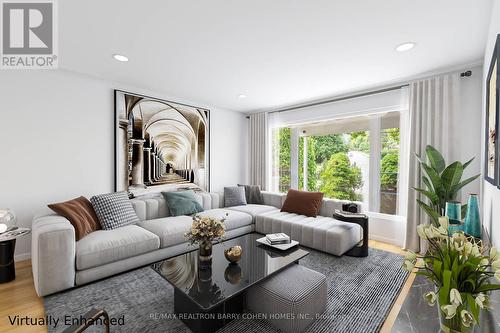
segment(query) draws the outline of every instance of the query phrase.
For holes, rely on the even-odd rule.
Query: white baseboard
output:
[[[31,258],[31,254],[29,253],[25,253],[23,254],[16,254],[14,257],[14,261],[17,262],[27,260]]]
[[[404,245],[401,242],[401,241],[395,239],[384,237],[383,236],[370,234],[369,236],[369,240],[370,239],[387,243],[391,244],[401,247]]]
[[[391,244],[402,247],[403,243],[405,231],[405,221],[404,217],[393,215],[382,214],[376,213],[367,213],[370,219],[369,226],[369,238],[379,241]]]

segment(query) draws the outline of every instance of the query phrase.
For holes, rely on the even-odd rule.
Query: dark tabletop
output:
[[[406,298],[392,329],[392,333],[436,333],[440,331],[437,304],[431,308],[423,298],[424,294],[429,291],[434,290],[434,285],[422,276],[416,276],[415,280]],[[480,325],[475,327],[474,332],[489,333],[500,333],[500,291],[494,291],[490,293],[491,302],[493,307],[493,311],[482,311],[480,318]]]
[[[187,295],[201,307],[207,310],[240,293],[249,287],[294,263],[310,253],[298,247],[285,251],[279,251],[257,243],[256,240],[264,235],[253,233],[228,240],[213,247],[211,268],[205,269],[198,268],[198,250],[184,254],[153,264],[153,268],[163,277],[176,288]],[[237,264],[229,264],[224,255],[224,249],[240,244],[243,250],[243,256]]]

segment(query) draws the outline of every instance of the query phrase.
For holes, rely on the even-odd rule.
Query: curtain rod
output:
[[[302,108],[314,106],[331,103],[354,98],[362,97],[375,94],[380,93],[396,90],[409,86],[409,84],[404,84],[382,89],[375,90],[342,97],[335,98],[327,100],[320,101],[307,104],[293,106],[281,109],[267,112],[269,113],[284,112],[291,111]]]

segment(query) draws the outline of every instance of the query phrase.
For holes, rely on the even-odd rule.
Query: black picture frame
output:
[[[499,61],[500,33],[497,37],[487,76],[486,83],[485,126],[485,153],[484,176],[485,180],[495,186],[500,187],[499,170],[500,166],[498,162],[499,152],[498,135],[499,131],[499,79],[500,74],[499,67]],[[495,105],[494,109],[490,111],[492,99],[494,101]],[[493,151],[493,161],[491,161],[491,154]],[[494,125],[491,124],[491,119],[494,119]],[[492,88],[494,88],[493,96],[492,93]],[[491,132],[494,127],[494,133]]]
[[[205,149],[206,157],[205,164],[206,170],[205,188],[200,188],[203,190],[209,192],[211,191],[211,136],[211,114],[210,109],[203,107],[191,105],[179,102],[176,102],[160,98],[118,89],[113,89],[113,109],[114,107],[113,119],[114,141],[113,139],[114,149],[114,192],[119,191],[124,189],[119,188],[118,159],[119,155],[118,146],[118,130],[119,124],[118,109],[118,105],[117,101],[120,94],[130,95],[136,97],[159,101],[171,105],[181,106],[198,110],[198,112],[203,112],[206,116],[206,145]],[[134,193],[127,189],[130,193]]]

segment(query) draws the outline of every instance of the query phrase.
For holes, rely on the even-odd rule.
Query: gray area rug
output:
[[[328,302],[326,311],[308,328],[306,332],[378,332],[407,277],[408,273],[401,268],[403,257],[386,251],[371,249],[368,258],[358,258],[345,256],[337,257],[313,250],[307,249],[311,254],[301,260],[300,264],[322,273],[327,276],[328,288]],[[58,327],[48,326],[49,332],[60,332],[65,329],[64,320],[78,317],[93,308],[103,308],[108,311],[110,317],[118,319],[123,318],[125,326],[116,325],[111,328],[111,332],[169,332],[182,333],[191,331],[180,320],[173,318],[173,287],[149,267],[145,267],[78,288],[44,298],[46,315],[59,319]],[[255,319],[239,319],[233,321],[219,331],[220,333],[239,332],[279,332],[263,320]],[[90,332],[102,332],[102,328],[97,325]]]

